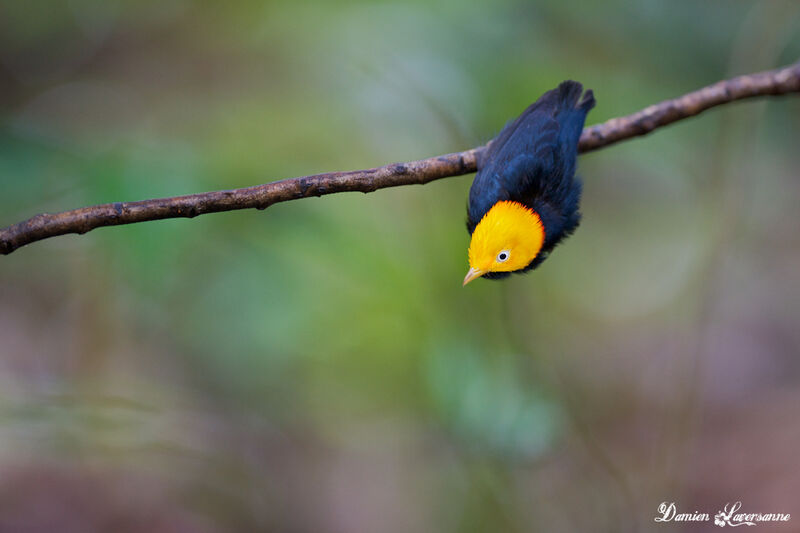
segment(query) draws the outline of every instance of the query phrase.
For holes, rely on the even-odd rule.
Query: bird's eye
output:
[[[508,251],[504,250],[499,253],[497,257],[497,262],[501,263],[507,261],[509,257],[510,253]]]

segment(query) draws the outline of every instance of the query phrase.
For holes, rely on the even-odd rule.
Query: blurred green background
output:
[[[712,513],[739,499],[748,512],[785,512],[800,517],[800,424],[800,233],[798,229],[800,98],[786,97],[729,105],[642,138],[583,156],[579,163],[585,184],[583,226],[534,273],[502,282],[478,281],[462,289],[468,239],[464,225],[469,176],[363,194],[342,194],[276,205],[265,211],[246,211],[112,228],[39,242],[0,259],[0,531],[194,531],[393,532],[706,530],[702,524],[653,524],[658,503],[674,501],[681,510]],[[598,102],[587,122],[598,123],[734,75],[786,65],[800,58],[800,4],[792,0],[545,2],[504,1],[379,2],[40,1],[0,3],[0,226],[40,212],[251,185],[316,172],[364,168],[466,149],[487,141],[542,92],[571,77],[594,89]],[[769,527],[790,532],[792,523]]]

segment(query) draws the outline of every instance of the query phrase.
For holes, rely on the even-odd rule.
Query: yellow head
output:
[[[470,269],[464,280],[464,285],[489,272],[509,272],[522,269],[531,263],[541,249],[545,236],[545,232],[540,218],[533,210],[517,202],[502,201],[495,204],[482,218],[473,232],[469,249],[469,261]]]

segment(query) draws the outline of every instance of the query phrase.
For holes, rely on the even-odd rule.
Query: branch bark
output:
[[[22,246],[48,238],[71,233],[83,234],[96,228],[170,218],[186,217],[191,218],[202,214],[251,208],[264,209],[275,203],[348,191],[370,192],[383,188],[415,184],[424,184],[435,180],[476,172],[478,155],[486,148],[482,146],[465,151],[409,162],[392,164],[365,170],[327,173],[286,179],[251,187],[132,202],[119,202],[86,207],[54,214],[41,214],[0,230],[0,254],[8,254]],[[578,150],[583,153],[599,149],[627,139],[647,134],[656,129],[693,116],[718,105],[758,96],[779,95],[800,91],[800,62],[786,67],[724,80],[677,98],[658,103],[636,113],[583,129]]]

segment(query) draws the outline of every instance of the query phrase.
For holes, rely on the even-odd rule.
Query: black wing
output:
[[[595,105],[592,93],[588,90],[581,101],[582,85],[573,81],[565,81],[556,89],[547,92],[521,114],[517,119],[505,126],[478,162],[479,170],[470,190],[468,212],[468,228],[471,234],[484,214],[498,201],[509,200],[518,201],[536,210],[542,218],[547,232],[546,249],[551,237],[574,229],[578,221],[577,206],[580,193],[580,182],[574,178],[578,142],[587,112]],[[574,220],[561,220],[572,212]]]

